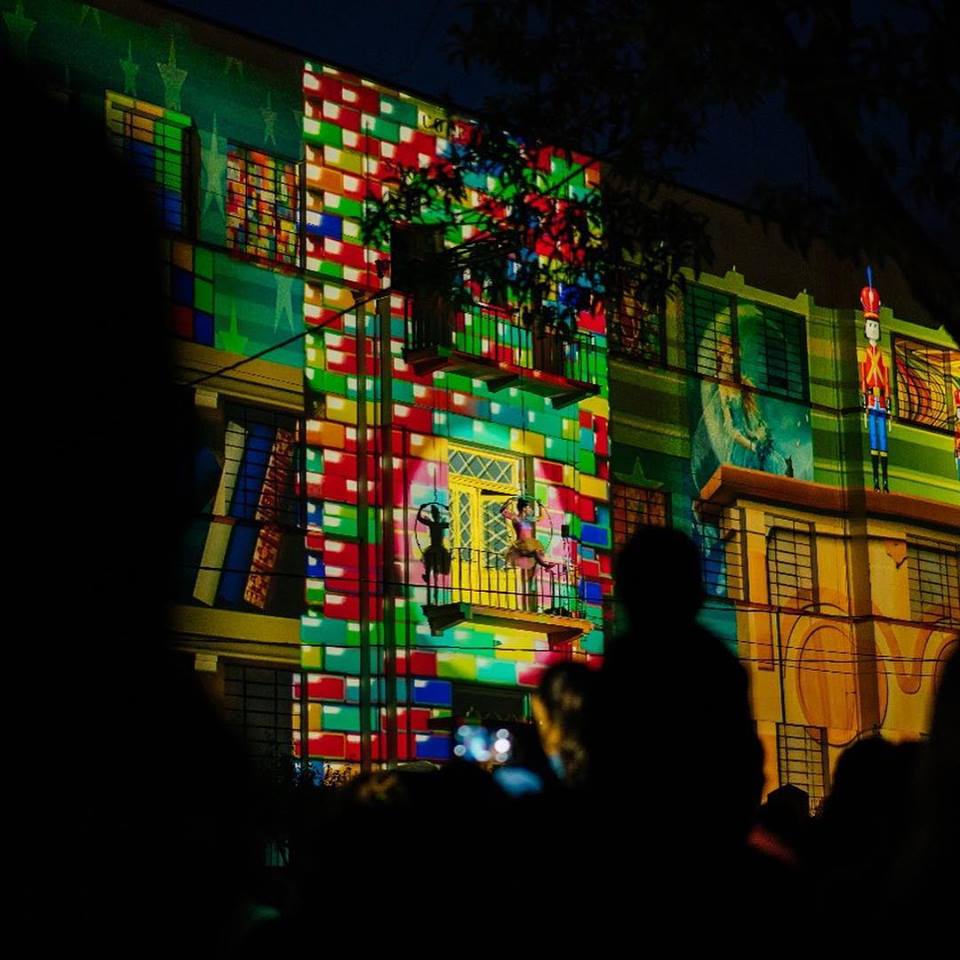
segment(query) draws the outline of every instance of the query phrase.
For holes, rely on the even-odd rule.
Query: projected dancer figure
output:
[[[505,559],[509,565],[521,571],[523,590],[523,602],[528,609],[535,610],[537,605],[537,598],[532,592],[538,567],[552,572],[556,565],[544,558],[545,547],[536,537],[536,523],[544,517],[545,513],[541,504],[532,498],[518,497],[513,500],[508,500],[501,510],[501,515],[512,523],[516,539],[506,552]]]
[[[510,521],[514,529],[516,540],[507,550],[506,559],[512,566],[527,572],[532,571],[538,565],[548,569],[553,567],[552,563],[544,559],[545,546],[535,537],[535,525],[545,515],[542,506],[535,500],[517,496],[515,500],[508,500],[501,510],[501,515]],[[515,511],[510,505],[516,502]]]
[[[439,602],[439,578],[450,575],[451,565],[451,554],[445,543],[445,532],[450,526],[449,520],[443,520],[438,503],[420,505],[417,516],[417,521],[427,527],[430,535],[430,544],[423,552],[424,571],[423,578],[427,586],[427,602],[430,603],[431,585],[433,589],[434,602]],[[429,506],[429,512],[425,514]]]

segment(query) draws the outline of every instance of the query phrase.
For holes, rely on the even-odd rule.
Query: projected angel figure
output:
[[[780,475],[793,476],[792,458],[783,456],[776,448],[774,436],[762,413],[756,395],[748,378],[742,377],[742,387],[734,382],[733,347],[729,337],[719,337],[716,347],[716,375],[720,383],[705,380],[701,382],[702,417],[695,433],[692,462],[695,472],[702,464],[709,449],[719,462]],[[709,477],[698,477],[701,486]]]

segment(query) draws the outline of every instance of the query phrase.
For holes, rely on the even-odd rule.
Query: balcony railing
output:
[[[559,396],[574,389],[582,395],[598,392],[600,379],[599,354],[593,335],[568,328],[559,323],[532,323],[528,326],[520,321],[515,310],[475,304],[466,310],[453,312],[440,297],[416,302],[408,298],[405,331],[405,355],[417,366],[435,369],[457,367],[469,369],[472,376],[505,385],[512,379],[523,377],[543,383],[542,392]]]
[[[432,572],[427,585],[429,605],[467,604],[501,610],[508,618],[510,612],[569,618],[583,617],[583,605],[578,593],[578,585],[575,571],[568,564],[550,563],[546,566],[536,565],[528,570],[515,567],[505,555],[494,551],[455,546],[451,551],[449,572]]]

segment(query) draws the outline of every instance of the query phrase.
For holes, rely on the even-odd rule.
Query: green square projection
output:
[[[272,271],[218,253],[215,257],[215,299],[216,347],[233,353],[249,355],[277,343],[302,328],[303,281],[291,275]],[[299,368],[304,364],[304,347],[300,340],[269,352],[265,360]]]

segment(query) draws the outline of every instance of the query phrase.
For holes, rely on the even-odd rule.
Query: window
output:
[[[299,227],[299,181],[297,164],[257,150],[231,145],[228,152],[227,175],[227,245],[239,253],[257,260],[292,267],[299,265],[300,246]]]
[[[426,288],[436,288],[438,276],[443,274],[437,261],[444,249],[444,230],[442,226],[427,224],[402,224],[396,223],[391,226],[390,248],[391,262],[391,282],[394,289],[413,294]]]
[[[505,486],[508,492],[516,493],[520,487],[519,462],[516,458],[502,456],[451,446],[449,454],[449,467],[451,473],[481,483],[491,483]]]
[[[907,544],[908,572],[911,616],[920,621],[946,621],[956,624],[960,622],[960,550],[957,546],[929,541],[912,541]]]
[[[246,744],[253,762],[264,769],[282,771],[292,768],[294,725],[293,690],[296,675],[289,671],[227,662],[224,668],[224,707],[229,725],[238,732]]]
[[[753,303],[695,285],[689,285],[686,290],[683,309],[688,369],[699,374],[737,383],[792,400],[807,401],[809,397],[809,381],[807,368],[805,322],[802,316],[762,304]]]
[[[957,414],[954,399],[954,386],[960,386],[960,350],[937,346],[895,336],[893,349],[896,374],[896,411],[898,419],[920,426],[952,432]]]
[[[829,781],[829,774],[826,729],[818,727],[811,727],[799,724],[778,723],[776,728],[778,775],[780,786],[789,784],[805,791],[809,798],[811,811],[817,809],[824,799]]]
[[[485,564],[498,566],[514,537],[510,523],[502,516],[501,511],[506,501],[520,493],[520,461],[516,458],[478,451],[451,445],[449,449],[451,512],[451,538],[455,548],[467,548],[487,554]]]
[[[184,602],[278,616],[298,617],[304,609],[305,568],[299,451],[300,425],[291,414],[242,405],[207,394],[197,406],[200,425],[193,466],[193,495],[197,513],[189,528],[180,587],[180,599]]]
[[[664,360],[664,332],[663,317],[658,313],[647,309],[627,293],[620,297],[618,308],[609,325],[610,347],[611,352],[624,358],[650,364],[662,364]]]
[[[512,525],[501,513],[504,503],[521,492],[521,462],[518,458],[451,445],[449,449],[452,565],[451,583],[455,596],[462,601],[513,609],[519,608],[523,600],[516,569],[508,563],[507,552],[515,537]]]
[[[776,607],[799,608],[816,600],[816,570],[812,524],[787,518],[767,516],[767,569],[769,602]]]
[[[688,367],[691,371],[723,380],[738,380],[735,347],[735,299],[728,295],[715,292],[696,285],[689,285],[686,290],[683,306],[683,313],[688,363]]]
[[[805,326],[802,316],[760,304],[742,304],[738,314],[738,335],[740,350],[742,379],[757,388],[786,398],[803,401],[808,399],[808,378],[806,365]]]
[[[718,508],[705,504],[698,504],[696,510],[692,533],[701,553],[703,568],[704,591],[708,597],[723,597],[736,600],[747,599],[745,552],[745,513],[741,507],[729,507]]]
[[[158,210],[162,225],[172,232],[187,233],[190,219],[190,200],[192,189],[191,150],[191,120],[183,114],[109,91],[106,96],[106,117],[110,141],[146,186]]]
[[[444,229],[435,225],[395,224],[391,226],[390,247],[390,276],[392,288],[408,295],[406,300],[407,320],[405,328],[405,347],[417,351],[450,346],[453,334],[453,310],[448,291],[445,287],[444,271],[439,259],[444,249]]]
[[[669,498],[666,492],[637,487],[615,482],[612,486],[613,535],[614,550],[618,551],[624,547],[638,526],[667,526],[669,522]]]

